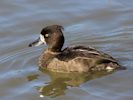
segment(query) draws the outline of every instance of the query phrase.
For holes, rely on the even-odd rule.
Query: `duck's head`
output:
[[[29,44],[29,47],[36,46],[38,46],[42,44],[47,44],[48,46],[48,50],[49,50],[53,52],[60,52],[62,47],[64,43],[64,37],[62,32],[63,28],[62,26],[58,25],[51,25],[53,26],[48,26],[42,29],[41,34],[40,32],[40,37],[35,41]]]

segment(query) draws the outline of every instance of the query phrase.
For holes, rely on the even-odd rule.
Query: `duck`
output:
[[[42,68],[50,71],[57,72],[67,73],[74,72],[85,73],[83,72],[101,71],[114,71],[119,69],[123,69],[123,67],[118,63],[116,59],[109,55],[90,46],[84,46],[80,45],[67,47],[63,49],[62,48],[64,44],[65,39],[63,33],[64,28],[60,25],[52,25],[48,26],[45,26],[47,27],[43,28],[38,39],[33,42],[29,44],[29,47],[43,45],[41,44],[45,44],[47,45],[47,49],[45,49],[42,53],[39,58],[38,63],[39,68]]]

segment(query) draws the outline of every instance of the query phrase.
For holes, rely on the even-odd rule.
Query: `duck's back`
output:
[[[62,53],[55,55],[53,59],[50,62],[47,67],[49,69],[53,71],[60,72],[82,72],[95,71],[99,71],[104,70],[111,71],[120,67],[120,66],[114,58],[113,58],[109,55],[102,52],[98,51],[95,49],[91,47],[77,46],[73,46],[75,47],[71,47],[65,48],[62,52]]]

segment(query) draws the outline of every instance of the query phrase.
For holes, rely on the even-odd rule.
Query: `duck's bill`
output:
[[[28,45],[30,46],[28,47],[37,46],[47,43],[45,41],[45,40],[41,34],[40,37],[36,40]]]

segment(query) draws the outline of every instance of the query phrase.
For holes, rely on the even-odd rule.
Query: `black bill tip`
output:
[[[32,47],[32,43],[28,45],[28,47]]]

